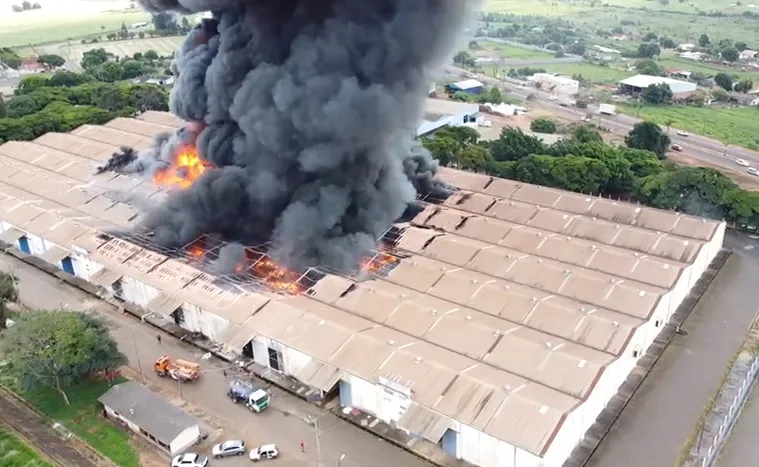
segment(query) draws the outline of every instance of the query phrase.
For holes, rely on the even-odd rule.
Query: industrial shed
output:
[[[148,146],[152,135],[182,124],[170,114],[147,112],[136,120],[117,119],[103,126],[84,126],[68,134],[47,134],[30,143],[11,142],[0,146],[0,239],[32,254],[70,262],[69,271],[121,298],[168,318],[262,364],[328,393],[338,390],[341,404],[360,409],[440,446],[451,455],[481,466],[560,467],[721,248],[726,223],[443,168],[438,177],[461,189],[446,199],[426,199],[424,211],[392,230],[392,265],[366,280],[322,274],[298,295],[262,288],[226,287],[226,282],[172,252],[152,247],[139,238],[117,238],[100,233],[103,229],[130,227],[139,212],[126,201],[137,199],[159,200],[166,193],[148,182],[110,173],[92,177],[93,169],[121,145]]]

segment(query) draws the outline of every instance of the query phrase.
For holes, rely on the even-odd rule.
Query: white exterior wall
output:
[[[257,335],[252,342],[253,353],[254,357],[254,361],[258,364],[268,368],[269,364],[268,351],[269,340],[266,336]]]
[[[187,428],[182,432],[169,444],[169,448],[172,455],[175,455],[180,453],[194,444],[200,437],[200,430],[199,425],[195,425]]]
[[[206,311],[185,301],[182,305],[182,309],[184,316],[183,328],[191,332],[198,332],[212,340],[217,341],[230,324],[229,321],[215,314]]]
[[[542,459],[535,455],[466,425],[460,423],[453,429],[458,429],[459,433],[457,450],[460,458],[478,466],[487,467],[541,467]]]
[[[143,307],[159,294],[159,293],[156,289],[133,278],[125,275],[122,279],[123,300],[134,304]]]
[[[102,269],[104,266],[90,259],[88,252],[84,249],[73,245],[71,258],[73,263],[76,276],[81,278],[87,280]]]
[[[35,256],[39,256],[43,254],[46,249],[44,245],[43,239],[33,234],[27,232],[25,236],[28,240],[29,247],[31,254]]]
[[[288,375],[293,376],[296,374],[310,362],[314,359],[311,357],[290,347],[282,346],[283,350],[283,372]]]
[[[346,373],[342,380],[345,384],[349,385],[352,401],[352,406],[364,412],[377,416],[378,408],[378,394],[376,384],[359,377]]]
[[[107,414],[109,417],[124,422],[130,430],[140,435],[140,427],[129,420],[109,407],[104,406]]]

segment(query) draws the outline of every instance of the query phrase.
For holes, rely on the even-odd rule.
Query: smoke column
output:
[[[139,228],[152,232],[154,241],[168,247],[181,247],[204,233],[218,233],[231,242],[271,241],[270,253],[279,263],[298,268],[319,265],[349,271],[414,200],[418,190],[427,193],[449,189],[433,179],[438,165],[414,139],[432,71],[449,58],[455,40],[475,0],[139,0],[143,7],[152,12],[176,11],[182,13],[212,11],[214,16],[189,33],[174,63],[178,74],[169,105],[173,113],[192,124],[173,135],[158,136],[153,147],[136,158],[124,157],[118,171],[151,173],[171,162],[171,155],[184,144],[194,143],[200,155],[214,165],[188,189],[172,191],[164,203],[146,214]]]

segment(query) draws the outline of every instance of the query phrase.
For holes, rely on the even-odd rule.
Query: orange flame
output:
[[[153,183],[163,186],[172,187],[188,188],[212,165],[201,158],[194,146],[188,145],[179,150],[173,162],[170,167],[157,171],[153,177]]]
[[[379,252],[375,257],[365,258],[361,264],[361,270],[371,275],[381,274],[388,266],[394,265],[399,262],[399,258],[391,254],[383,252]]]

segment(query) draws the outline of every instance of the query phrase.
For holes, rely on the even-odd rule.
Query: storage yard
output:
[[[167,194],[152,182],[109,173],[93,176],[97,167],[122,145],[147,148],[155,134],[177,128],[182,122],[167,113],[147,112],[136,119],[117,119],[103,126],[84,125],[68,134],[47,134],[30,143],[10,142],[0,146],[0,239],[103,288],[124,301],[135,303],[266,367],[294,377],[324,396],[335,395],[342,405],[370,413],[436,444],[453,456],[481,466],[561,466],[722,246],[726,224],[618,202],[443,168],[438,177],[459,189],[447,198],[423,199],[424,210],[387,232],[382,248],[364,261],[361,273],[349,278],[320,270],[284,271],[266,256],[265,246],[252,247],[235,277],[216,277],[210,266],[220,245],[204,237],[179,250],[165,250],[152,245],[149,237],[121,234],[138,220],[140,204],[151,205]]]

